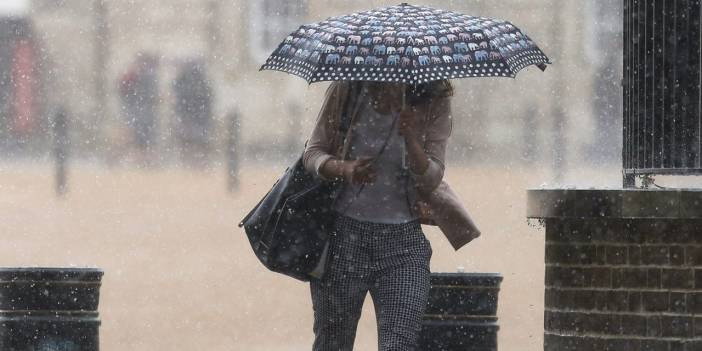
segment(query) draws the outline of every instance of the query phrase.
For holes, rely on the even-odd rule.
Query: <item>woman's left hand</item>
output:
[[[398,124],[399,122],[399,134],[405,137],[405,141],[416,140],[417,136],[417,125],[416,121],[414,108],[404,108],[400,113]]]

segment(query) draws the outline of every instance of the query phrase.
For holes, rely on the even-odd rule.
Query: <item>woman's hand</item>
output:
[[[420,133],[419,127],[416,121],[416,109],[413,107],[403,109],[400,113],[399,122],[399,133],[404,137],[408,156],[410,169],[417,174],[423,174],[429,166],[429,161],[419,137]]]
[[[416,115],[415,110],[413,107],[403,109],[400,113],[398,124],[399,123],[398,131],[400,135],[404,136],[405,140],[409,142],[416,140],[418,135],[417,126],[415,115]]]
[[[342,175],[345,182],[353,184],[357,184],[372,183],[376,177],[376,172],[372,164],[373,158],[369,157],[365,157],[353,160],[342,161]]]
[[[340,178],[350,184],[357,184],[370,183],[376,180],[376,171],[372,164],[373,158],[369,157],[365,157],[354,160],[343,160],[331,159],[324,163],[320,172],[325,178]]]

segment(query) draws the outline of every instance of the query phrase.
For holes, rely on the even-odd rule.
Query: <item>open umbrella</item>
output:
[[[322,81],[353,80],[418,84],[436,80],[470,77],[515,77],[520,70],[530,65],[536,65],[543,70],[550,61],[531,39],[510,22],[491,18],[470,16],[450,11],[404,4],[331,18],[321,22],[304,25],[288,36],[271,55],[261,69],[284,71],[301,77],[309,83]]]
[[[403,83],[403,88],[436,80],[470,77],[513,77],[526,66],[536,65],[544,70],[549,60],[530,38],[509,22],[483,17],[474,17],[428,7],[402,4],[390,7],[338,17],[333,17],[321,22],[302,26],[284,40],[261,68],[287,72],[302,77],[308,82],[349,80]],[[333,197],[329,195],[338,184],[334,182],[323,182],[307,173],[300,157],[261,201],[240,223],[245,229],[256,255],[270,269],[303,280],[319,277],[325,265],[329,244],[328,230],[333,224],[333,216],[325,215],[332,210]]]

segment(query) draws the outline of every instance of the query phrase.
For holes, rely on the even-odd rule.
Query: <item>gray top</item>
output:
[[[407,191],[409,178],[402,164],[404,137],[398,133],[397,122],[395,128],[391,131],[394,115],[383,115],[377,112],[368,100],[363,105],[354,128],[354,137],[350,144],[349,155],[350,160],[362,157],[375,157],[380,151],[389,133],[391,133],[388,144],[383,152],[377,159],[374,165],[376,172],[375,182],[367,184],[361,189],[361,185],[347,184],[341,192],[335,205],[335,211],[358,220],[390,224],[404,223],[417,219],[410,211]]]

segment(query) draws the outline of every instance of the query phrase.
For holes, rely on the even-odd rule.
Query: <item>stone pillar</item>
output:
[[[560,190],[531,190],[528,194],[528,217],[542,219],[546,233],[545,259],[546,263],[545,282],[544,351],[598,351],[602,350],[631,351],[685,351],[702,350],[702,190]]]

